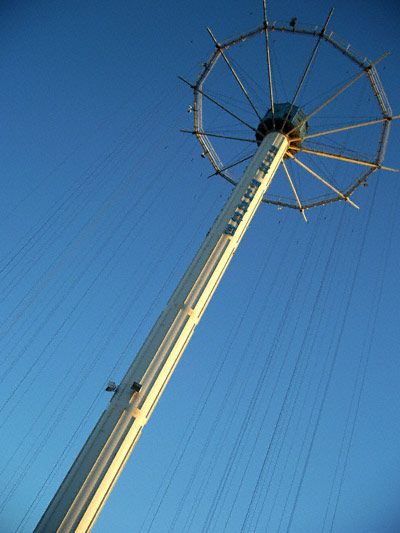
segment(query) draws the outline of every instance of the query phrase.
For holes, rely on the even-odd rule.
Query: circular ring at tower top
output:
[[[284,163],[285,168],[280,169],[263,199],[267,203],[301,210],[342,200],[352,202],[348,199],[360,185],[365,185],[368,178],[375,170],[382,168],[392,113],[374,64],[337,36],[328,27],[265,21],[260,26],[219,44],[212,35],[216,46],[209,59],[204,63],[195,83],[191,85],[194,91],[194,131],[202,147],[204,157],[208,157],[216,173],[235,186],[266,133],[278,131],[288,136],[289,144]]]

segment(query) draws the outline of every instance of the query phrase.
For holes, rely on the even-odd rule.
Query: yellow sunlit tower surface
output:
[[[293,194],[293,203],[281,199],[269,202],[299,210],[305,219],[305,210],[315,206],[343,200],[357,207],[349,197],[359,185],[364,184],[371,173],[382,165],[391,119],[391,111],[373,63],[356,55],[349,45],[347,49],[327,28],[332,12],[323,27],[305,29],[293,22],[279,25],[268,23],[264,1],[264,21],[259,27],[225,43],[218,43],[210,32],[216,46],[208,62],[204,64],[195,84],[188,84],[194,89],[194,129],[191,133],[196,135],[216,172],[235,185],[234,189],[164,309],[119,385],[115,389],[109,405],[99,420],[36,528],[35,532],[86,532],[90,531],[160,397],[228,265],[278,169],[282,165]],[[274,103],[268,40],[269,32],[277,31],[313,35],[316,43],[301,80],[291,101]],[[359,68],[359,74],[308,115],[295,102],[322,40],[326,41],[350,58]],[[257,148],[239,182],[235,184],[229,176],[229,167],[224,167],[211,141],[213,137],[225,137],[204,131],[202,109],[203,97],[232,119],[252,130],[252,140]],[[381,119],[308,135],[311,118],[362,76],[367,76],[382,115]],[[265,37],[270,106],[266,113],[259,114],[228,58],[227,49],[260,33]],[[372,124],[382,124],[380,139],[374,159],[350,158],[334,152],[312,150],[303,143],[312,136],[329,134]],[[218,60],[225,62],[233,79],[254,112],[256,124],[250,124],[206,93],[204,84]],[[357,164],[366,170],[356,179],[340,190],[298,159],[302,152]],[[330,190],[329,198],[309,201],[301,201],[285,162],[288,158],[297,163],[299,167]]]

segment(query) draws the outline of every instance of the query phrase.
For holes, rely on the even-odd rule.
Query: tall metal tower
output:
[[[342,200],[356,207],[350,195],[377,169],[388,168],[382,166],[392,114],[373,63],[342,42],[327,28],[332,12],[323,26],[308,27],[297,24],[296,20],[280,24],[268,22],[264,0],[264,19],[261,25],[251,31],[219,44],[209,29],[216,47],[210,58],[204,65],[195,83],[189,83],[194,92],[194,131],[204,150],[203,155],[209,158],[217,174],[234,184],[234,189],[167,304],[119,385],[115,389],[110,404],[99,420],[36,528],[35,532],[86,532],[90,531],[161,395],[258,207],[262,201],[299,210],[306,220],[305,211],[312,207]],[[269,36],[273,32],[311,36],[316,42],[291,102],[275,101],[272,80]],[[322,41],[343,54],[357,67],[358,73],[332,95],[309,112],[296,103]],[[312,120],[320,111],[361,77],[366,77],[381,116],[369,121],[323,131],[313,129]],[[265,61],[268,83],[269,105],[261,115],[229,59],[228,49],[261,35],[265,41]],[[373,124],[380,124],[381,130],[373,157],[365,158],[346,155],[342,152],[314,148],[306,141],[311,138],[351,130]],[[210,94],[206,88],[206,83],[218,63],[224,64],[232,81],[252,110],[255,120],[249,121]],[[304,163],[300,157],[303,153],[359,165],[366,170],[349,183],[334,184]],[[213,105],[222,115],[251,133],[251,138],[212,132],[212,128],[204,129],[204,100]],[[301,199],[288,167],[290,161],[328,190],[329,194],[322,197]],[[215,139],[226,141],[235,140],[255,147],[255,151],[228,164],[222,164],[223,157],[213,144]],[[281,167],[292,192],[292,198],[272,196],[266,194],[273,178]],[[231,168],[247,165],[239,182],[232,177]]]

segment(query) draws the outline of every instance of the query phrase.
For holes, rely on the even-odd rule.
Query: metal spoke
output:
[[[271,68],[270,55],[269,42],[268,25],[266,7],[266,0],[263,0],[264,16],[265,33],[266,49],[267,58],[268,74],[269,89],[270,93],[270,98],[272,118],[273,127],[275,127],[274,112],[274,107],[273,90],[272,83]]]
[[[226,55],[223,50],[218,43],[211,31],[210,28],[206,28],[212,38],[217,48],[220,50],[221,54],[230,70],[240,87],[249,103],[255,112],[257,116],[260,121],[262,120],[256,108],[250,98],[246,90],[243,85],[232,66],[231,65]]]
[[[321,177],[304,164],[292,155],[293,154],[288,153],[289,156],[297,163],[306,170],[332,190],[346,201],[348,202],[356,208],[359,209],[359,207],[347,197]]]
[[[362,165],[371,167],[376,168],[398,172],[398,169],[383,166],[379,164],[364,160],[352,158],[338,154],[309,149],[301,146],[300,150],[302,152],[316,155],[324,157],[336,159],[341,160],[347,162],[356,163]]]
[[[254,153],[230,165],[228,165],[207,176],[207,178],[211,178],[211,177],[224,172],[227,170],[232,168],[250,159],[254,156]]]
[[[202,131],[190,130],[181,129],[180,132],[195,134],[204,135],[208,137],[214,137],[227,139],[232,140],[243,141],[245,142],[256,143],[258,142],[254,139],[249,139],[231,136],[228,136],[220,134],[216,134]]]
[[[334,133],[344,131],[361,127],[374,124],[381,123],[381,122],[394,120],[400,117],[398,114],[397,116],[375,120],[358,124],[339,128],[333,130],[325,131],[305,136],[306,137],[292,139],[292,141],[306,140],[307,139],[325,135]]]
[[[256,131],[256,129],[227,108],[221,104],[216,100],[207,94],[203,91],[201,89],[197,88],[197,92],[201,94],[206,98],[215,104],[227,113],[236,119],[249,128],[254,131]],[[187,84],[193,89],[197,87],[180,76],[177,77]]]
[[[307,219],[304,212],[304,208],[302,206],[296,190],[294,186],[293,182],[290,176],[287,168],[283,160],[282,159],[282,164],[294,194],[296,198],[297,203],[298,203],[301,214],[302,214],[305,221],[306,223],[307,221]]]
[[[311,56],[298,86],[295,94],[293,98],[289,109],[285,117],[281,130],[282,133],[295,103],[298,95],[304,82],[312,63],[314,59],[330,19],[333,13],[334,9],[335,8],[331,8],[328,16],[323,28],[320,33],[318,39]]]
[[[382,60],[390,52],[386,52],[385,54],[376,61],[367,67],[354,78],[338,91],[331,97],[315,110],[311,113],[295,127],[291,129],[288,133],[289,136],[295,130],[300,128],[300,126],[306,122],[328,104],[344,91],[348,88],[360,78],[364,73],[369,71],[372,67]]]

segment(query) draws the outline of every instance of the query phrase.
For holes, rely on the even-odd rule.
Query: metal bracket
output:
[[[134,381],[131,387],[131,391],[132,390],[136,392],[139,392],[142,386],[141,384],[135,381]]]

